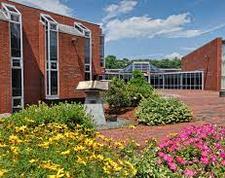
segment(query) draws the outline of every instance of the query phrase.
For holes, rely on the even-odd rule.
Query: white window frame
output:
[[[57,20],[56,22],[50,15],[46,14],[41,14],[40,19],[40,20],[44,26],[45,25],[48,24],[48,43],[47,45],[46,39],[46,35],[45,38],[45,46],[48,45],[48,55],[48,59],[45,60],[45,98],[49,100],[52,100],[59,99],[60,88],[60,84],[59,65],[59,33]],[[50,59],[50,32],[53,31],[57,32],[57,60],[56,62],[52,62]],[[57,71],[57,95],[51,95],[51,71]],[[56,69],[51,69],[51,65],[52,63],[56,63],[57,67]],[[51,24],[56,25],[56,29],[51,29]],[[45,59],[47,55],[46,56],[47,51],[46,53],[45,51]],[[42,19],[42,17],[45,21],[44,23]],[[45,29],[45,36],[46,34],[46,27]],[[47,78],[48,76],[48,81],[50,82],[47,82]],[[51,20],[47,19],[50,18]],[[49,73],[49,75],[46,74]]]
[[[92,55],[93,57],[92,52],[92,33],[90,29],[89,29],[81,23],[75,22],[74,24],[74,28],[78,30],[84,37],[90,40],[90,60],[89,64],[86,64],[84,60],[84,68],[85,74],[88,73],[89,73],[90,77],[90,81],[93,80],[93,71],[92,66],[93,68],[92,61],[93,63]],[[86,66],[89,66],[89,71],[86,70]],[[76,28],[76,26],[80,28],[81,30],[81,31]]]
[[[22,29],[23,29],[22,19],[22,15],[14,5],[9,4],[5,3],[1,3],[2,7],[2,11],[7,18],[8,18],[10,24],[11,23],[20,24],[20,44],[21,56],[19,57],[12,57],[12,53],[11,56],[11,70],[14,69],[21,69],[21,96],[12,96],[12,109],[23,109],[24,107],[24,68],[23,51],[23,33]],[[19,99],[21,100],[21,106],[14,106],[14,100],[16,100]],[[18,18],[19,21],[14,21],[12,18],[11,20],[11,15],[15,15],[18,16],[19,20]],[[18,60],[20,65],[18,66],[13,66],[14,62],[14,60]],[[11,48],[11,28],[10,30],[10,50]],[[11,11],[9,10],[8,7],[12,8],[17,12]],[[12,70],[11,72],[11,77],[12,75]]]

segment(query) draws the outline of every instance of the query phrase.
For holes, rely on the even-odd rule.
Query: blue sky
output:
[[[41,0],[37,1],[29,0],[15,0],[17,1],[53,11],[63,14],[72,16],[101,24],[106,35],[105,52],[106,55],[112,54],[120,58],[157,58],[181,56],[186,54],[205,43],[217,37],[225,37],[225,0]]]

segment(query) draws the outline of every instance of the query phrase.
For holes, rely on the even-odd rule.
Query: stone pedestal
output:
[[[98,126],[105,125],[106,123],[106,121],[104,113],[103,102],[100,95],[100,92],[96,90],[86,90],[85,92],[87,95],[85,99],[85,106],[87,111],[92,117],[94,121],[94,123]]]
[[[102,90],[103,91],[109,90],[108,89],[108,82],[92,81],[83,81],[78,83],[80,84],[77,86],[77,90],[81,90],[85,92],[86,94],[85,103],[86,111],[92,116],[93,120],[97,127],[102,127],[100,126],[106,125],[106,121],[104,113],[103,102],[100,94]]]

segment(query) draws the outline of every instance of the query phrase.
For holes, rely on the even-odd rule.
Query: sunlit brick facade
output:
[[[89,80],[101,78],[104,71],[103,55],[104,37],[101,29],[99,25],[85,21],[72,18],[30,7],[6,0],[0,0],[0,88],[0,113],[9,113],[16,111],[29,104],[35,104],[42,100],[71,100],[85,97],[84,93],[74,90],[81,80]]]

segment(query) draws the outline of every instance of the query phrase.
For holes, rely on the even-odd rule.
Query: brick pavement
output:
[[[186,127],[190,125],[199,125],[207,123],[211,123],[216,124],[221,126],[225,126],[225,97],[220,99],[218,92],[210,91],[202,91],[180,90],[163,90],[158,91],[163,95],[176,97],[184,102],[192,109],[194,118],[192,122],[188,123],[182,123],[163,126],[149,126],[139,125],[134,128],[124,128],[114,129],[102,130],[101,133],[106,136],[112,138],[116,140],[124,140],[122,141],[134,140],[142,146],[145,144],[145,141],[151,138],[155,138],[161,140],[171,133],[178,133],[181,129]]]

